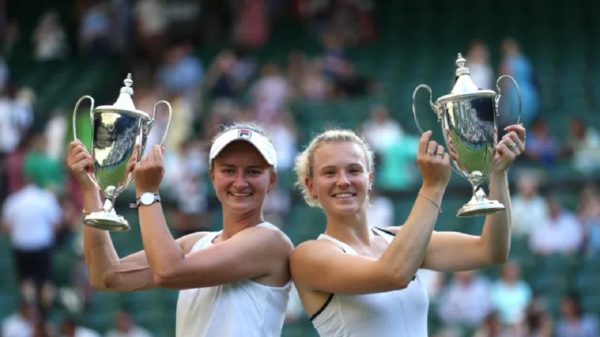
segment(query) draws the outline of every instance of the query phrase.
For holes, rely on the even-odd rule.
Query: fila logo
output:
[[[237,137],[244,138],[250,139],[252,134],[251,130],[245,129],[240,129]]]

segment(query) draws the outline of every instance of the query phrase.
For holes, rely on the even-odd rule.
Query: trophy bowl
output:
[[[91,100],[90,117],[92,125],[92,140],[91,153],[94,163],[94,172],[90,178],[104,197],[103,208],[84,215],[83,224],[105,230],[116,231],[126,231],[130,229],[128,221],[114,211],[114,203],[117,197],[128,185],[132,178],[131,172],[127,172],[127,165],[134,153],[136,145],[140,145],[138,157],[139,160],[146,144],[146,140],[155,120],[157,106],[161,104],[166,105],[169,115],[167,125],[161,143],[165,140],[170,123],[172,112],[170,104],[166,101],[160,101],[155,104],[152,118],[143,111],[135,109],[132,98],[133,92],[131,74],[128,74],[121,89],[119,97],[113,105],[109,105],[94,107],[94,100],[90,95],[82,96],[76,103],[73,114],[73,137],[77,140],[76,125],[76,116],[80,104],[87,99]]]
[[[516,87],[519,105],[519,121],[521,112],[521,99],[517,83],[512,77],[505,75],[498,78],[496,82],[498,94],[492,90],[481,90],[471,81],[468,68],[464,66],[466,61],[459,52],[456,62],[457,67],[456,72],[457,79],[451,93],[438,98],[434,104],[432,100],[432,91],[430,87],[424,84],[418,85],[413,93],[412,111],[417,127],[422,134],[423,131],[418,121],[415,104],[416,95],[421,88],[429,91],[431,109],[435,113],[442,128],[445,142],[451,158],[453,170],[469,181],[473,189],[473,194],[471,200],[462,206],[457,213],[457,217],[463,217],[485,215],[505,209],[504,205],[495,200],[488,199],[484,189],[489,181],[495,150],[498,140],[498,131],[496,119],[498,115],[498,104],[501,97],[500,81],[504,78],[510,79]]]

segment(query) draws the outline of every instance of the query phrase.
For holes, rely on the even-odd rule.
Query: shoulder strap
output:
[[[339,247],[343,252],[353,255],[358,255],[349,245],[326,234],[320,234],[318,238],[318,240],[323,240],[321,239],[327,240],[333,243]]]
[[[389,245],[393,239],[394,239],[395,235],[394,233],[388,230],[378,227],[371,227],[373,231],[376,234],[384,238]]]
[[[216,236],[218,236],[223,231],[217,231],[215,232],[210,232],[205,235],[196,242],[193,246],[191,250],[192,251],[194,251],[202,249],[210,245],[212,245],[212,242]]]

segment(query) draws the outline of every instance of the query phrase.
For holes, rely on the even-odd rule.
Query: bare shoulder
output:
[[[292,254],[291,261],[290,260],[293,269],[294,265],[298,266],[311,261],[316,262],[325,260],[324,257],[338,252],[343,254],[343,251],[333,243],[326,240],[310,240],[302,243],[295,248]]]
[[[246,229],[235,235],[239,237],[239,239],[255,241],[257,243],[271,245],[277,245],[291,252],[294,248],[293,244],[286,234],[282,231],[276,227],[271,227],[255,226]]]

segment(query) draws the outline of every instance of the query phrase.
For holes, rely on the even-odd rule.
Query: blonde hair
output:
[[[350,142],[359,145],[363,152],[366,161],[368,173],[372,173],[374,166],[374,154],[364,139],[351,130],[343,129],[332,129],[323,132],[313,138],[307,147],[296,157],[295,164],[295,171],[297,178],[295,185],[300,190],[305,201],[309,206],[316,207],[321,207],[320,202],[311,195],[305,184],[306,178],[313,177],[313,168],[314,154],[318,148],[324,144]]]

